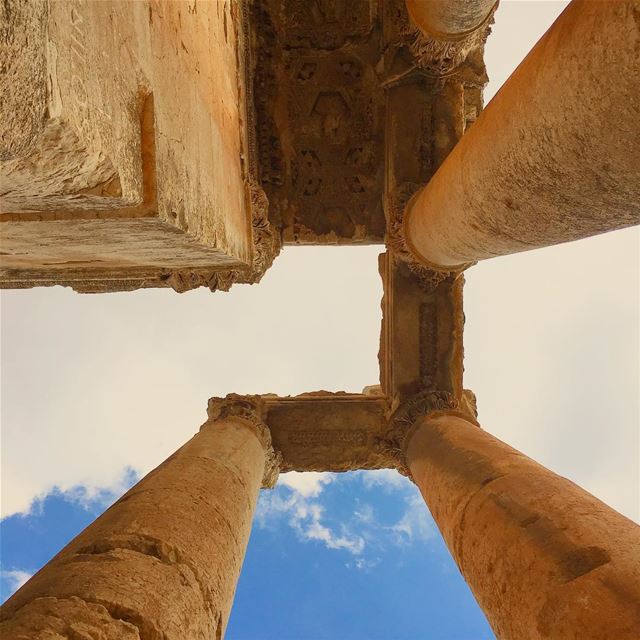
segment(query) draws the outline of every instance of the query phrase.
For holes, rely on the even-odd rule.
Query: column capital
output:
[[[436,77],[450,75],[463,63],[472,50],[484,46],[490,32],[498,2],[495,2],[480,22],[456,32],[443,31],[438,25],[430,20],[424,9],[425,5],[414,0],[406,0],[407,11],[411,19],[411,23],[413,40],[410,47],[418,66],[427,73]],[[452,11],[457,10],[454,5]]]
[[[448,391],[434,390],[420,392],[409,398],[398,406],[392,414],[389,423],[389,427],[383,438],[379,441],[378,446],[392,458],[399,473],[411,479],[412,475],[406,461],[406,448],[420,419],[439,414],[457,415],[479,427],[476,417],[477,413],[475,394],[469,390],[464,390],[462,396],[458,398]]]
[[[241,395],[232,393],[224,397],[213,397],[209,399],[207,408],[208,420],[203,427],[214,422],[231,418],[242,423],[251,429],[263,446],[265,453],[265,465],[262,483],[262,488],[273,488],[277,482],[282,460],[282,454],[274,448],[270,431],[263,419],[265,404],[263,397],[259,395]]]
[[[393,254],[405,263],[409,269],[418,279],[423,288],[429,291],[434,289],[447,278],[459,274],[475,263],[466,263],[453,267],[442,267],[425,261],[412,245],[406,232],[405,217],[410,208],[410,202],[420,189],[421,185],[411,182],[404,182],[397,186],[388,197],[388,211],[389,221],[386,243]]]

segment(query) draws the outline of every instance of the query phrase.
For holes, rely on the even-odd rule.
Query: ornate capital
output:
[[[460,34],[444,34],[428,33],[417,26],[413,21],[409,21],[410,26],[408,34],[411,38],[410,47],[418,67],[428,74],[437,77],[450,75],[458,69],[473,50],[484,46],[493,24],[495,11],[498,5],[497,1],[493,8],[482,23],[476,29]]]
[[[383,438],[378,441],[377,446],[392,459],[399,473],[411,479],[411,473],[406,464],[405,455],[406,446],[418,420],[432,414],[445,411],[455,413],[476,424],[476,414],[475,395],[470,391],[464,390],[462,398],[456,399],[452,393],[445,391],[423,391],[413,396],[400,405],[391,416],[388,429]]]
[[[265,452],[265,465],[262,483],[262,488],[273,488],[277,481],[282,460],[282,453],[274,449],[269,428],[263,421],[264,401],[260,395],[246,396],[235,394],[228,394],[225,398],[213,397],[209,399],[207,412],[209,421],[218,421],[231,417],[242,422],[252,430],[263,445]]]
[[[434,265],[427,265],[418,259],[416,252],[412,250],[405,233],[404,218],[405,211],[410,200],[422,186],[412,182],[404,182],[393,191],[388,200],[388,224],[387,245],[394,255],[402,260],[416,277],[423,288],[427,291],[431,291],[447,278],[457,273],[457,271],[443,270],[439,269]]]

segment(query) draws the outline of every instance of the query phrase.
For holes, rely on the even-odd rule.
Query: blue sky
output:
[[[377,271],[379,247],[335,248],[286,248],[258,286],[238,286],[226,295],[200,290],[181,295],[163,289],[85,297],[60,288],[2,292],[2,597],[45,562],[138,478],[150,471],[190,437],[205,419],[206,398],[232,392],[293,394],[321,389],[358,392],[377,381],[381,286]],[[466,273],[465,384],[477,393],[482,427],[557,472],[566,476],[631,518],[640,519],[639,408],[636,392],[640,385],[640,234],[636,228],[562,246],[486,261]],[[235,640],[349,638],[475,640],[493,637],[413,486],[394,472],[367,474],[284,475],[275,491],[262,493],[227,636]],[[491,96],[562,9],[563,3],[502,2],[487,50]]]
[[[320,475],[317,482],[298,490],[282,484],[272,491],[262,491],[227,633],[228,640],[310,639],[411,639],[423,637],[428,627],[430,639],[481,640],[494,637],[449,554],[415,486],[393,471]],[[1,582],[3,600],[15,587],[18,580],[35,571],[119,496],[107,491],[89,497],[81,487],[67,492],[54,491],[35,503],[29,515],[13,515],[2,522],[2,556],[5,562]],[[135,482],[136,474],[128,470],[123,485]]]

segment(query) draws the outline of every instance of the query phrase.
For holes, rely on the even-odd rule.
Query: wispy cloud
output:
[[[421,497],[412,483],[391,469],[372,472],[358,472],[344,476],[327,473],[289,473],[282,476],[275,491],[262,492],[256,515],[257,526],[275,530],[280,526],[289,526],[295,531],[299,539],[306,542],[321,542],[326,548],[348,552],[354,557],[345,563],[347,567],[362,570],[370,569],[380,563],[380,556],[390,549],[428,541],[437,536],[437,529]],[[390,523],[382,518],[374,503],[359,500],[350,516],[334,525],[335,510],[325,492],[326,488],[354,482],[360,484],[365,491],[395,493],[394,498],[404,507],[399,517]]]
[[[288,492],[289,496],[283,496],[278,490],[271,492],[264,492],[261,497],[256,514],[256,522],[263,528],[268,527],[278,520],[284,517],[289,525],[294,529],[300,539],[308,541],[320,541],[329,549],[341,549],[355,555],[361,554],[365,546],[365,540],[360,536],[352,533],[349,528],[343,525],[338,533],[323,522],[325,507],[316,500],[309,497],[317,498],[323,490],[323,483],[318,483],[311,492],[308,485],[303,482],[295,481],[300,489],[287,483],[282,483]]]
[[[405,498],[406,508],[404,513],[400,520],[388,529],[397,535],[397,539],[398,543],[403,544],[419,541],[427,541],[437,537],[437,528],[425,505],[421,495],[410,495]]]
[[[324,485],[333,481],[335,475],[328,472],[299,472],[293,471],[280,475],[277,484],[289,487],[305,497],[313,497],[317,496],[322,492]]]
[[[10,570],[0,570],[0,578],[7,583],[7,592],[12,593],[19,589],[25,582],[31,578],[32,574],[28,572],[17,569]]]
[[[379,470],[355,472],[361,480],[365,488],[370,489],[377,487],[381,487],[389,492],[396,491],[400,489],[405,489],[411,485],[411,482],[405,477],[400,474],[394,469],[383,469]]]
[[[111,485],[104,487],[98,487],[90,485],[76,485],[63,489],[57,486],[32,500],[27,509],[16,513],[3,514],[2,520],[13,515],[24,517],[35,515],[41,515],[47,497],[54,496],[60,497],[68,502],[77,504],[86,510],[100,512],[106,509],[130,488],[139,478],[138,474],[132,468],[125,468],[120,475]]]

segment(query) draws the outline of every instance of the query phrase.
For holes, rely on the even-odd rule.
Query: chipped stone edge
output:
[[[34,274],[41,270],[31,269],[31,276],[21,275],[17,269],[0,270],[0,289],[27,288],[42,286],[69,286],[78,293],[94,293],[130,291],[146,288],[159,288],[170,287],[179,294],[204,286],[213,291],[229,291],[233,284],[257,284],[280,252],[282,244],[280,231],[270,224],[268,216],[269,206],[268,199],[258,180],[258,169],[256,117],[254,104],[251,51],[249,29],[249,0],[240,0],[239,5],[237,52],[237,82],[244,85],[245,104],[241,108],[243,115],[245,140],[240,143],[244,151],[242,165],[251,215],[252,249],[251,264],[230,269],[221,268],[175,268],[171,269],[136,267],[133,277],[109,276],[109,270],[86,278],[62,271],[58,273],[43,270],[40,277]]]
[[[238,420],[251,429],[263,446],[265,453],[265,464],[262,482],[262,488],[272,489],[276,485],[282,463],[282,453],[273,446],[270,430],[262,418],[265,408],[265,402],[262,396],[256,395],[243,395],[231,393],[223,398],[213,397],[209,399],[207,410],[209,421],[216,421],[231,418]]]
[[[398,406],[389,419],[389,427],[385,434],[375,442],[375,446],[381,453],[389,458],[392,464],[401,475],[413,480],[411,472],[406,463],[406,448],[418,423],[419,419],[441,413],[449,415],[457,415],[480,427],[477,421],[476,395],[471,391],[464,389],[461,398],[457,398],[451,393],[447,391],[424,391],[414,395]]]

